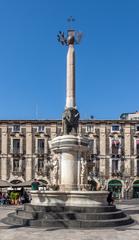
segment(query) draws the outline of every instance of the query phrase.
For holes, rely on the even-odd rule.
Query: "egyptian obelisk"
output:
[[[80,181],[80,166],[81,156],[83,156],[88,149],[88,142],[84,138],[79,137],[78,132],[78,127],[80,114],[79,113],[76,106],[75,81],[75,52],[74,45],[79,43],[79,38],[77,38],[77,32],[71,29],[67,31],[67,36],[65,37],[63,31],[58,35],[58,39],[62,44],[68,46],[67,57],[67,61],[66,84],[66,101],[65,108],[62,119],[63,125],[63,135],[56,138],[52,140],[52,150],[56,153],[60,152],[60,160],[59,164],[60,168],[59,180],[60,190],[63,191],[71,191],[79,189]]]
[[[67,70],[66,87],[66,108],[74,108],[76,107],[75,92],[75,55],[74,44],[73,44],[74,42],[73,41],[71,45],[70,43],[68,47],[67,60]]]

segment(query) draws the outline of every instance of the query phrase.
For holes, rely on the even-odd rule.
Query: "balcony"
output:
[[[13,150],[13,154],[20,154],[20,149],[18,148],[14,148]]]
[[[10,154],[11,154],[15,156],[20,156],[24,153],[20,150],[22,149],[12,149],[10,150]]]

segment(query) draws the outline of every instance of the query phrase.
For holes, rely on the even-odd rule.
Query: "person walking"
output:
[[[114,201],[114,199],[112,195],[114,194],[111,192],[109,192],[107,199],[108,205],[110,205],[108,206],[113,205]]]

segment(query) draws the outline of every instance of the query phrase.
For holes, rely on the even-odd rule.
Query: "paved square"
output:
[[[115,228],[110,228],[86,230],[72,229],[47,229],[43,228],[43,229],[24,227],[20,227],[16,228],[16,227],[4,224],[0,221],[0,239],[3,240],[13,240],[17,239],[22,240],[45,240],[43,239],[52,240],[104,240],[108,239],[117,240],[138,240],[139,226],[138,221],[139,223],[139,200],[129,200],[131,201],[122,202],[116,205],[118,206],[116,207],[124,209],[127,213],[129,213],[136,222],[131,226],[127,226]],[[9,206],[5,207],[1,206],[0,209],[0,220],[5,217],[8,213],[15,211],[15,207],[13,206]]]

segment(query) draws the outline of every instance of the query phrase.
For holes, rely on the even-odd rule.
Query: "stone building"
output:
[[[112,189],[114,192],[116,197],[138,197],[139,193],[139,120],[131,120],[122,119],[118,120],[80,120],[79,127],[79,135],[85,136],[89,142],[89,147],[88,152],[85,157],[86,160],[81,167],[81,175],[80,184],[84,184],[84,188],[93,190],[104,189]],[[25,182],[35,178],[45,181],[51,186],[58,185],[58,174],[59,176],[58,162],[60,162],[60,155],[54,156],[51,150],[51,141],[54,137],[62,134],[62,120],[47,120],[43,121],[35,120],[2,120],[0,123],[0,179],[5,180],[12,183]],[[87,174],[88,178],[87,182],[84,181],[84,174]]]

